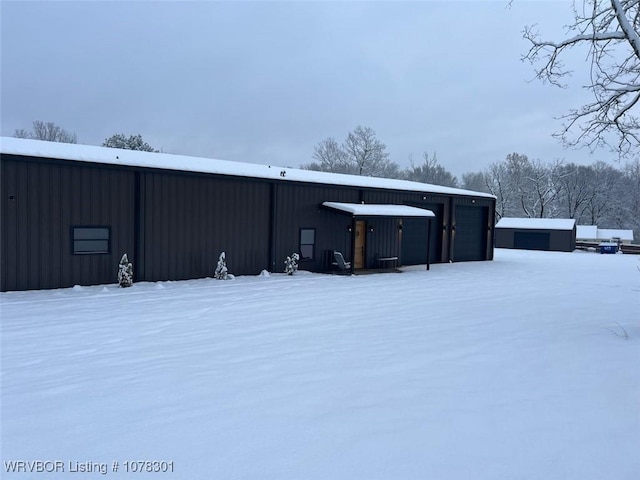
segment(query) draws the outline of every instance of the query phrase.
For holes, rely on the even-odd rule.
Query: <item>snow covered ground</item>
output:
[[[640,262],[636,256],[496,250],[496,261],[434,265],[430,271],[414,267],[402,273],[347,277],[305,273],[237,278],[230,281],[205,280],[138,284],[122,290],[115,285],[1,294],[2,478],[96,478],[105,469],[107,478],[244,479],[587,479],[635,480],[640,478]],[[7,473],[10,461],[57,461],[58,473]],[[173,473],[132,473],[139,466],[125,461],[166,461],[150,468],[173,469]],[[53,470],[54,462],[39,468]]]

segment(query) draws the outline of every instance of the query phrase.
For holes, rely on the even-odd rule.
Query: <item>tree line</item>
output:
[[[456,177],[439,164],[436,154],[423,153],[422,163],[416,164],[410,159],[410,167],[403,169],[395,162],[391,161],[386,145],[377,138],[374,130],[369,127],[357,126],[353,131],[348,133],[344,141],[340,144],[332,137],[323,140],[314,147],[313,162],[301,165],[303,169],[318,171],[378,177],[402,179],[453,187],[458,187],[458,181]]]
[[[482,171],[464,173],[460,180],[440,163],[435,153],[424,152],[420,163],[410,162],[410,166],[403,169],[391,159],[386,145],[378,139],[374,130],[369,127],[357,126],[340,144],[332,137],[321,141],[313,148],[313,162],[300,166],[304,169],[318,171],[400,179],[489,193],[496,196],[496,217],[565,218],[575,219],[578,224],[596,225],[602,228],[621,228],[634,230],[636,238],[640,239],[640,159],[614,165],[600,161],[589,165],[579,165],[562,161],[546,162],[529,159],[525,154],[511,153],[503,160],[494,162]],[[15,137],[72,143],[76,143],[76,136],[53,123],[36,121],[31,131],[16,130]],[[102,145],[108,147],[158,152],[138,135],[115,134],[105,140]]]
[[[490,193],[496,196],[496,217],[571,218],[581,225],[596,225],[601,228],[634,229],[636,238],[640,238],[640,160],[635,159],[617,167],[601,161],[588,165],[581,165],[559,161],[545,163],[539,160],[531,160],[524,154],[511,153],[503,160],[492,164],[483,171],[463,174],[462,188]]]
[[[495,162],[482,171],[464,173],[460,181],[438,161],[437,155],[424,152],[421,164],[415,164],[412,160],[409,167],[402,169],[396,163],[391,161],[385,144],[378,140],[372,128],[359,126],[348,134],[344,142],[340,145],[332,136],[315,145],[313,156],[314,162],[301,166],[310,170],[402,179],[437,185],[455,187],[496,195],[496,220],[505,217],[551,218],[571,218],[584,225],[596,225],[602,228],[634,229],[636,238],[640,238],[640,163],[638,159],[616,166],[600,161],[587,166],[561,161],[546,162],[529,159],[525,154],[511,153],[504,160]]]
[[[31,130],[22,129],[16,129],[13,136],[16,138],[22,138],[73,144],[77,143],[77,138],[76,134],[68,131],[53,122],[46,122],[37,120],[33,122]],[[106,138],[101,146],[107,147],[152,152],[160,152],[154,148],[142,139],[142,135],[130,135],[127,137],[124,133],[119,133]]]

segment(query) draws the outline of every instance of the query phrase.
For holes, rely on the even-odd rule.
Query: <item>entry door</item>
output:
[[[364,260],[365,258],[365,238],[366,234],[365,221],[356,220],[355,239],[354,264],[354,269],[360,269],[364,268],[365,264]]]

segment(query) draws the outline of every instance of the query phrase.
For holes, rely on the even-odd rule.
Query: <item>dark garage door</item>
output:
[[[455,212],[456,224],[454,244],[454,251],[452,257],[454,261],[473,261],[486,259],[487,235],[488,207],[463,206],[457,205]]]
[[[550,250],[550,234],[547,232],[520,232],[516,231],[514,234],[514,248],[518,249],[537,250]]]
[[[403,265],[417,265],[426,264],[427,252],[427,246],[424,239],[426,239],[428,226],[425,218],[403,218],[402,245],[402,256],[401,261]],[[420,204],[418,208],[424,208],[433,211],[436,217],[431,219],[430,259],[430,263],[436,263],[441,261],[442,243],[442,218],[443,204]]]

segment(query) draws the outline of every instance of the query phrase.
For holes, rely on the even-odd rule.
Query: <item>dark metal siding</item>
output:
[[[514,237],[513,243],[515,249],[540,250],[550,250],[550,232],[530,231],[516,231],[513,233]]]
[[[429,228],[427,221],[423,218],[403,218],[402,245],[402,265],[408,265],[427,264],[427,246],[424,242]],[[429,263],[437,263],[442,262],[443,248],[443,226],[444,204],[434,204],[423,203],[411,205],[430,210],[435,213],[435,218],[431,218],[430,237],[430,244],[429,248],[430,256]]]
[[[555,230],[551,231],[550,240],[550,250],[554,251],[558,251],[571,252],[575,249],[575,241],[576,231],[575,227],[571,230]]]
[[[432,210],[437,217],[432,220],[431,233],[431,251],[430,255],[432,263],[453,261],[482,260],[491,260],[493,256],[493,230],[495,203],[493,198],[439,194],[427,194],[419,192],[408,192],[372,189],[363,191],[363,199],[367,203],[405,204]],[[456,210],[463,206],[461,215],[456,216]],[[457,237],[458,251],[454,251]],[[466,207],[473,209],[464,213]],[[457,232],[461,227],[462,233]]]
[[[269,265],[269,245],[270,191],[268,182],[252,181],[202,175],[192,175],[169,172],[143,172],[141,181],[142,211],[141,241],[144,254],[144,279],[149,281],[189,279],[213,276],[220,253],[225,251],[229,272],[238,275],[257,274]]]
[[[489,219],[488,207],[462,204],[456,204],[454,208],[454,216],[452,246],[452,260],[457,262],[462,261],[474,261],[487,259],[487,233],[490,228],[488,223]]]
[[[540,250],[572,252],[575,248],[575,226],[573,230],[528,229],[499,228],[495,230],[495,244],[496,248],[512,248],[517,249]]]
[[[274,214],[275,248],[275,255],[272,261],[271,272],[284,272],[284,259],[299,249],[299,228],[316,228],[315,260],[300,261],[299,269],[322,272],[330,270],[330,252],[334,250],[341,251],[348,262],[352,260],[351,230],[352,220],[351,216],[335,212],[320,206],[326,201],[357,203],[359,199],[359,189],[331,186],[278,182],[273,186],[276,190],[277,200]]]
[[[2,155],[2,211],[3,217],[2,248],[2,291],[67,287],[76,284],[89,285],[115,282],[119,257],[126,251],[133,257],[133,193],[133,172],[61,161],[49,162],[34,158]],[[75,225],[110,226],[111,253],[105,254],[72,255],[71,229]]]
[[[444,227],[448,222],[449,211],[448,206],[450,197],[440,194],[428,194],[417,192],[404,192],[380,190],[367,190],[363,196],[366,203],[373,203],[407,205],[430,210],[437,216],[431,220],[431,238],[430,263],[446,262],[448,258],[447,244],[448,240],[448,231]],[[420,260],[410,252],[417,252],[423,245],[415,246],[416,242],[422,244],[421,238],[426,238],[426,223],[424,219],[418,220],[422,226],[413,228],[416,219],[404,219],[409,221],[409,227],[406,233],[403,225],[402,239],[402,264],[421,264],[426,263],[426,244],[424,248],[424,254],[420,256]],[[405,247],[409,248],[409,256],[405,262]]]
[[[364,268],[370,269],[379,267],[377,260],[378,258],[396,256],[399,251],[400,244],[399,219],[395,218],[381,217],[370,217],[365,219],[366,223],[365,260]]]
[[[212,276],[220,251],[226,251],[229,271],[236,274],[257,274],[264,268],[274,272],[283,271],[285,257],[298,250],[300,228],[315,228],[315,259],[301,262],[300,268],[315,271],[330,270],[330,251],[341,250],[348,262],[353,260],[352,216],[321,208],[322,202],[404,204],[431,209],[437,216],[432,225],[432,261],[448,261],[452,246],[463,252],[455,260],[492,258],[493,232],[489,226],[480,236],[480,223],[493,223],[494,200],[378,189],[265,180],[4,155],[1,160],[2,188],[2,214],[0,291],[51,288],[115,282],[118,260],[126,252],[134,265],[135,280],[174,280]],[[365,264],[367,268],[375,267],[377,257],[402,255],[398,218],[367,218],[367,231]],[[74,225],[110,226],[111,251],[107,254],[72,255],[71,229]],[[465,228],[469,229],[468,247],[462,248]],[[455,243],[451,233],[456,221],[458,229]],[[464,216],[464,205],[472,207]]]

